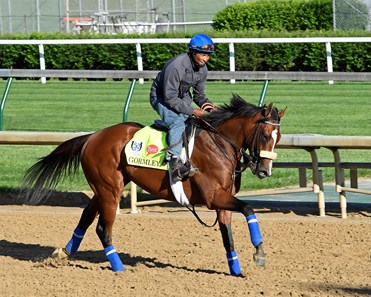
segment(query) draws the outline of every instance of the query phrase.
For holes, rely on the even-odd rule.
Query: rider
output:
[[[192,37],[188,46],[189,51],[174,57],[167,62],[164,67],[158,74],[152,85],[150,92],[150,103],[160,116],[162,120],[169,130],[168,135],[168,141],[169,149],[167,150],[166,159],[169,163],[169,167],[170,175],[174,183],[181,180],[189,174],[189,169],[181,161],[180,156],[182,145],[182,134],[185,129],[185,121],[191,116],[199,117],[203,115],[204,110],[214,110],[215,106],[211,102],[205,95],[205,84],[207,77],[208,70],[206,64],[210,58],[210,54],[214,52],[214,44],[211,38],[204,34],[197,34]],[[193,107],[192,102],[193,100],[199,108]],[[190,89],[192,86],[192,94]]]

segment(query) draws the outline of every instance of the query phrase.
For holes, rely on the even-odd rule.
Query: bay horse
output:
[[[196,138],[191,159],[192,166],[199,168],[196,174],[183,180],[184,191],[191,205],[206,205],[208,209],[215,210],[231,275],[242,276],[238,258],[234,246],[231,226],[232,212],[242,213],[246,219],[251,241],[256,250],[253,256],[255,263],[260,266],[265,266],[265,256],[262,237],[257,219],[253,209],[248,203],[235,197],[240,188],[242,170],[249,167],[254,175],[261,179],[270,176],[272,172],[272,161],[275,157],[274,149],[281,137],[280,130],[280,121],[286,110],[279,110],[271,104],[261,107],[249,103],[234,93],[231,101],[220,106],[214,111],[204,115],[201,119],[205,124]],[[54,189],[63,176],[76,173],[80,164],[94,195],[84,210],[70,240],[65,248],[56,250],[53,256],[65,258],[76,253],[87,229],[98,215],[96,232],[102,244],[106,255],[114,272],[124,271],[125,268],[112,242],[112,230],[119,204],[125,185],[132,181],[146,191],[160,198],[175,201],[171,188],[167,171],[128,165],[123,148],[143,125],[131,121],[105,128],[97,132],[77,137],[60,144],[48,155],[39,159],[24,175],[23,184],[30,191],[26,201],[32,204],[38,204],[47,190]]]

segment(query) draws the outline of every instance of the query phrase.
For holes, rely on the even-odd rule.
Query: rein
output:
[[[252,168],[256,163],[258,159],[257,155],[263,158],[275,159],[277,155],[273,152],[263,150],[258,152],[258,151],[255,152],[256,148],[256,144],[260,129],[260,124],[262,123],[273,126],[278,127],[280,126],[280,123],[275,123],[269,120],[273,118],[263,118],[258,121],[257,127],[255,130],[254,135],[252,143],[252,154],[248,154],[245,148],[242,147],[240,148],[231,140],[225,135],[219,131],[204,119],[200,118],[201,121],[205,124],[213,131],[220,136],[231,145],[234,149],[236,153],[236,159],[238,159],[238,153],[240,153],[240,158],[244,158],[243,162],[239,161],[241,170],[233,169],[232,181],[234,180],[235,172],[241,173],[245,171],[248,167]],[[225,151],[222,151],[226,158],[232,163],[232,161],[229,156]],[[249,134],[246,137],[247,140],[250,136],[250,135],[254,130],[251,130]],[[214,138],[211,137],[210,132],[209,135],[217,146],[218,146]],[[231,192],[232,185],[230,190]]]
[[[249,155],[251,154],[246,153],[246,151],[243,147],[239,148],[235,143],[222,133],[205,120],[201,118],[199,119],[205,124],[213,131],[217,134],[219,135],[232,146],[236,153],[239,152],[241,156],[242,158],[242,156],[248,160],[248,164],[253,164],[256,158],[256,157]],[[232,161],[227,154],[227,153],[222,151],[222,152],[231,163]],[[247,166],[245,166],[243,170],[239,171],[242,172],[245,170],[246,170]],[[215,140],[212,138],[214,142],[215,144]]]
[[[210,128],[208,134],[215,144],[226,158],[232,165],[232,180],[234,182],[236,176],[236,172],[241,173],[245,171],[248,167],[252,168],[259,158],[255,154],[255,144],[258,137],[260,124],[262,123],[270,125],[277,127],[280,126],[280,123],[274,123],[270,121],[270,119],[265,118],[261,121],[259,121],[256,129],[250,131],[246,138],[249,138],[250,134],[255,130],[252,144],[253,150],[253,154],[248,154],[244,148],[238,146],[230,139],[225,135],[219,131],[208,122],[202,118],[199,118],[204,124]],[[210,129],[231,145],[235,152],[236,159],[239,160],[240,165],[242,169],[238,170],[233,167],[233,161],[225,150],[220,148],[215,138],[210,135]],[[217,215],[215,221],[211,226],[202,221],[198,214],[196,212],[195,207],[196,206],[192,205],[192,209],[190,206],[186,206],[188,210],[192,212],[192,213],[196,218],[203,226],[211,228],[215,226],[218,220],[220,210],[216,210]],[[260,157],[265,158],[269,158],[274,159],[276,155],[274,152],[265,151],[257,152]],[[238,157],[238,153],[240,154],[240,158],[244,157],[243,158],[248,161],[241,162]],[[228,192],[232,193],[233,184],[232,182]]]
[[[220,210],[216,210],[217,215],[215,221],[212,225],[209,225],[202,221],[202,220],[197,213],[195,209],[195,207],[196,206],[192,205],[192,209],[190,206],[186,205],[187,209],[192,212],[192,213],[201,224],[206,227],[211,228],[215,226],[218,220],[219,216],[219,214]]]
[[[243,148],[239,149],[237,145],[226,136],[222,133],[219,131],[209,123],[205,120],[202,118],[199,119],[205,124],[212,130],[219,135],[231,145],[235,150],[236,151],[240,151],[241,149],[245,150]]]

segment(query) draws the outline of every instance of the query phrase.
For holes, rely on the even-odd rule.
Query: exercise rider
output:
[[[212,40],[209,36],[202,34],[197,34],[191,38],[188,47],[189,51],[171,58],[159,73],[153,82],[150,92],[150,102],[152,106],[157,112],[168,129],[168,147],[166,159],[169,163],[169,173],[174,183],[181,180],[189,174],[189,167],[185,166],[180,159],[180,155],[182,147],[182,134],[185,129],[185,122],[190,116],[199,117],[203,114],[205,110],[211,111],[216,108],[205,95],[205,83],[207,79],[208,70],[206,65],[209,60],[210,56],[214,51],[214,45]],[[193,107],[193,101],[199,108]]]

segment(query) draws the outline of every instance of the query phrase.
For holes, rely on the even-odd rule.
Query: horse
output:
[[[190,160],[192,165],[199,170],[191,177],[185,178],[182,182],[184,191],[191,205],[206,205],[208,209],[216,211],[218,224],[226,254],[230,275],[243,276],[235,249],[231,226],[232,212],[240,212],[246,219],[251,241],[255,249],[252,260],[259,266],[265,266],[265,256],[261,231],[253,208],[246,202],[235,197],[240,189],[242,171],[248,167],[259,180],[272,175],[272,161],[276,156],[274,149],[281,137],[280,130],[280,120],[284,115],[286,109],[280,111],[272,104],[259,106],[249,103],[234,93],[229,103],[222,104],[214,111],[203,115],[200,119],[200,130],[195,139],[193,151]],[[96,233],[103,246],[104,252],[114,272],[121,272],[126,270],[112,242],[112,230],[121,197],[126,184],[133,182],[152,195],[171,201],[176,201],[171,190],[168,171],[128,165],[124,149],[135,133],[144,127],[141,123],[125,122],[108,127],[93,133],[70,139],[60,144],[48,155],[41,158],[27,170],[23,178],[23,185],[28,191],[27,201],[32,204],[38,204],[48,191],[54,189],[62,177],[76,173],[81,165],[87,181],[94,195],[83,211],[79,222],[65,248],[59,248],[53,253],[53,257],[66,258],[76,253],[87,230],[97,216]]]

